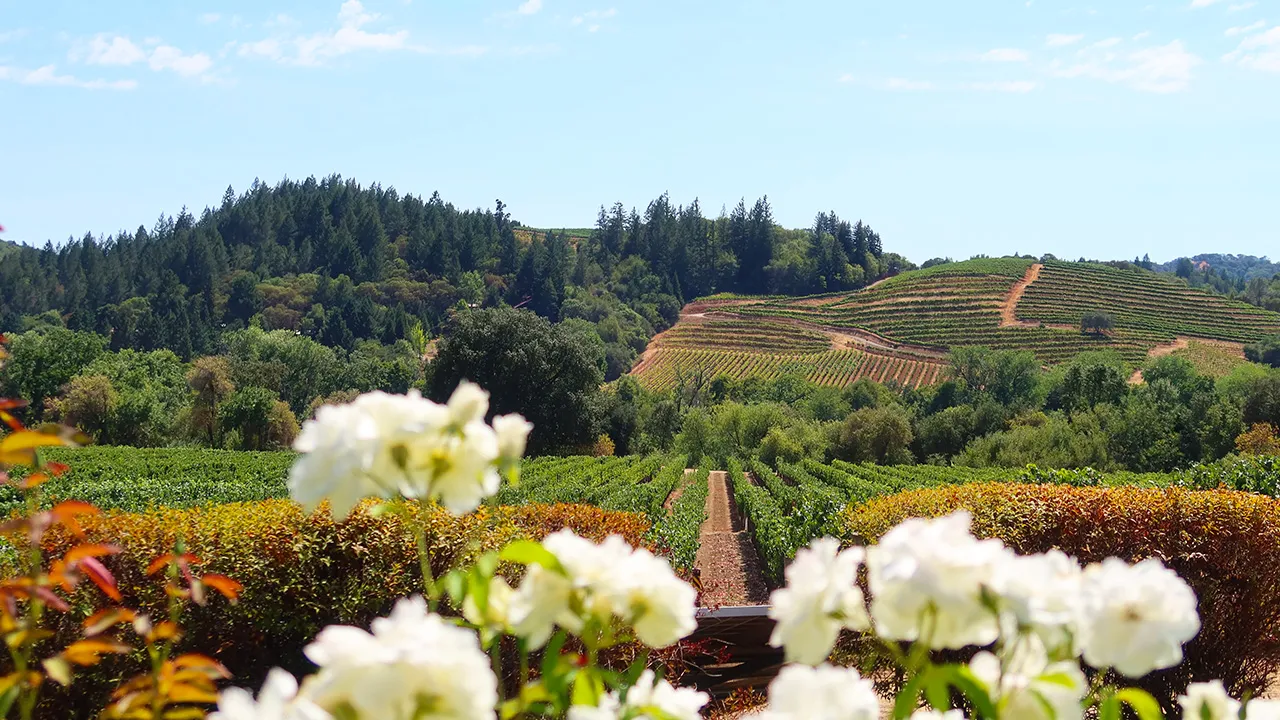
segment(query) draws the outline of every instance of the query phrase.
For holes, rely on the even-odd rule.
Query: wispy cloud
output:
[[[1264,32],[1250,35],[1242,39],[1236,50],[1224,56],[1223,60],[1236,63],[1243,67],[1267,72],[1280,73],[1280,25]]]
[[[190,77],[203,75],[212,67],[213,63],[210,57],[203,53],[184,54],[180,49],[167,45],[158,46],[152,53],[148,61],[149,66],[155,71],[170,70],[185,77]]]
[[[1026,62],[1029,58],[1028,52],[1023,50],[1010,48],[997,48],[984,53],[981,57],[982,61],[995,62]]]
[[[19,39],[23,37],[27,34],[27,30],[23,27],[18,29],[0,32],[0,43],[3,43]]]
[[[538,13],[542,8],[543,4],[542,0],[524,0],[526,1],[519,5],[516,12],[521,15],[532,15]]]
[[[1228,12],[1238,12],[1249,9],[1256,6],[1258,4],[1252,0],[1247,0],[1249,1],[1233,4],[1228,7]]]
[[[1214,5],[1224,1],[1225,0],[1192,0],[1190,7],[1193,8],[1202,8]]]
[[[199,21],[203,24],[214,24],[220,21],[221,17],[220,13],[211,12],[202,14],[199,18]]]
[[[486,53],[488,48],[473,45],[446,47],[438,47],[412,43],[409,30],[375,30],[370,27],[381,19],[381,14],[366,11],[360,0],[345,0],[338,11],[336,29],[308,35],[286,36],[282,35],[251,42],[239,43],[237,53],[242,56],[256,56],[294,65],[319,66],[332,59],[360,51],[388,52],[403,51],[425,54],[474,56]]]
[[[1265,28],[1267,24],[1263,19],[1247,25],[1228,28],[1223,34],[1228,37],[1252,33]]]
[[[601,29],[601,21],[610,18],[615,17],[618,13],[617,8],[610,8],[606,10],[592,10],[572,18],[570,24],[574,26],[585,26],[586,31],[594,33]]]
[[[133,80],[123,80],[109,81],[101,79],[83,80],[71,75],[59,74],[55,65],[49,64],[33,70],[4,66],[0,66],[0,80],[6,80],[32,86],[59,86],[89,89],[124,90],[131,90],[137,87],[137,82]]]
[[[1049,47],[1066,47],[1077,43],[1084,39],[1084,34],[1049,34],[1046,38],[1045,44]]]
[[[85,62],[95,65],[126,66],[141,62],[146,59],[147,53],[129,39],[122,36],[116,36],[109,38],[104,35],[98,35],[89,42],[88,50]],[[72,54],[73,60],[78,56],[78,52],[73,50]]]
[[[1029,93],[1035,90],[1039,87],[1039,83],[1035,81],[997,81],[995,82],[985,82],[971,83],[966,86],[968,89],[987,92],[995,92],[1021,94]]]
[[[1077,53],[1077,58],[1070,62],[1055,61],[1051,66],[1051,72],[1059,78],[1089,78],[1128,86],[1139,91],[1157,93],[1171,93],[1185,90],[1190,84],[1193,69],[1202,63],[1200,58],[1186,50],[1181,41],[1176,40],[1164,45],[1141,49],[1121,54],[1109,50],[1107,46],[1096,44]]]

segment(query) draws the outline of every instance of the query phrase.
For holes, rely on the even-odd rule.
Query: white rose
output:
[[[325,627],[304,652],[320,669],[308,682],[308,692],[318,705],[332,712],[348,707],[360,717],[388,720],[411,720],[424,702],[432,708],[432,717],[456,720],[492,720],[497,699],[497,682],[475,633],[458,627],[427,611],[426,604],[420,597],[399,600],[390,616],[373,621],[371,632],[348,626]]]
[[[1183,710],[1183,720],[1238,720],[1241,706],[1240,702],[1229,696],[1220,679],[1209,682],[1192,683],[1187,688],[1185,694],[1179,697],[1178,701]],[[1256,720],[1252,712],[1248,714],[1249,720]],[[1252,711],[1254,703],[1250,702],[1250,710]]]
[[[1081,623],[1080,643],[1085,661],[1097,668],[1112,668],[1129,677],[1141,677],[1154,670],[1172,667],[1182,660],[1182,645],[1193,638],[1200,628],[1194,592],[1178,575],[1153,557],[1132,565],[1113,557],[1085,568],[1082,584],[1083,609]]]
[[[375,419],[354,404],[333,406],[328,405],[320,407],[315,418],[305,423],[293,446],[300,454],[289,472],[288,485],[291,497],[310,512],[325,499],[329,500],[332,514],[339,518],[345,518],[360,500],[368,496],[389,497],[394,485],[380,485],[368,472],[377,451],[378,426]]]
[[[1087,682],[1078,664],[1074,661],[1050,662],[1038,637],[1031,635],[1018,639],[1012,647],[1006,648],[1003,659],[989,652],[979,652],[970,662],[970,671],[986,688],[993,701],[997,703],[1001,717],[1018,718],[1022,720],[1079,720],[1084,716],[1081,701],[1088,689]]]
[[[1245,715],[1248,720],[1280,720],[1280,700],[1258,699],[1254,699],[1249,701],[1245,706]]]
[[[511,598],[508,610],[508,620],[514,634],[527,640],[531,648],[541,648],[550,638],[558,624],[573,632],[581,630],[581,620],[570,609],[573,590],[572,581],[560,574],[537,565],[528,568],[521,583]]]
[[[777,621],[769,642],[774,647],[784,647],[787,661],[815,665],[825,660],[830,653],[842,629],[866,630],[869,626],[862,593],[857,584],[857,572],[864,555],[863,548],[850,548],[840,552],[838,541],[831,538],[821,538],[797,552],[795,559],[785,570],[786,586],[771,593],[769,617]]]
[[[666,560],[655,556],[647,550],[640,548],[633,551],[618,578],[619,582],[612,589],[616,605],[615,613],[634,628],[637,639],[649,647],[658,648],[670,646],[696,630],[697,591],[690,585],[677,577]]]
[[[234,687],[224,690],[219,695],[217,709],[208,716],[209,720],[331,720],[332,716],[305,697],[299,697],[297,681],[291,674],[275,667],[269,673],[259,693],[256,701],[248,691]]]
[[[1038,634],[1048,646],[1075,655],[1073,645],[1078,632],[1081,610],[1081,583],[1083,571],[1076,560],[1056,549],[1043,554],[1013,557],[997,566],[998,572],[993,582],[1009,625],[1015,626],[1013,631],[1006,627],[1006,634],[1015,635],[1017,628],[1029,629]]]
[[[856,670],[823,664],[816,667],[801,665],[786,665],[769,685],[768,705],[762,716],[770,720],[879,720],[879,698],[871,681],[862,678]]]
[[[504,461],[511,463],[518,461],[524,454],[528,436],[532,429],[532,424],[528,422],[520,414],[510,414],[495,417],[492,424],[494,430],[497,435],[499,455]]]
[[[486,607],[484,613],[477,607],[475,598],[472,594],[468,594],[463,603],[462,612],[465,619],[474,625],[486,627],[499,632],[503,631],[509,626],[510,608],[514,592],[506,580],[500,577],[494,577],[489,584]]]
[[[483,422],[489,406],[489,394],[474,383],[464,380],[456,387],[447,404],[450,422],[456,426],[461,427],[473,422]]]
[[[886,639],[925,642],[934,648],[957,648],[969,645],[983,646],[992,643],[999,635],[998,615],[988,606],[986,597],[1003,564],[1014,556],[997,539],[977,540],[969,532],[970,516],[965,510],[937,519],[909,519],[888,532],[877,544],[867,549],[868,578],[871,595],[871,614],[877,634]]]
[[[664,679],[658,679],[651,670],[645,670],[634,685],[627,690],[623,703],[624,709],[630,709],[636,712],[635,718],[652,718],[651,712],[657,710],[663,717],[673,720],[700,720],[702,707],[706,705],[710,698],[706,693],[689,688],[676,688]]]

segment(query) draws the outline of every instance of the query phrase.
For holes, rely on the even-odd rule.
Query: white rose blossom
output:
[[[967,511],[959,511],[937,519],[908,519],[885,534],[877,544],[867,549],[868,578],[871,595],[871,614],[877,634],[886,639],[927,642],[933,648],[958,648],[970,645],[984,646],[993,642],[999,635],[998,617],[989,604],[989,593],[1002,565],[1014,556],[998,539],[977,540],[969,532],[971,517]]]
[[[768,703],[764,711],[754,716],[766,720],[879,720],[880,701],[871,681],[861,677],[855,669],[836,667],[826,664],[813,667],[792,664],[784,666],[769,686]]]
[[[251,693],[241,688],[233,687],[222,691],[218,698],[217,709],[208,716],[209,720],[331,720],[332,716],[303,695],[299,696],[299,686],[292,674],[275,667],[269,673],[255,700]]]
[[[1262,699],[1254,699],[1245,704],[1245,715],[1248,720],[1280,720],[1280,700]]]
[[[657,717],[673,720],[701,720],[701,708],[711,699],[706,693],[689,688],[677,688],[664,679],[660,679],[650,670],[645,670],[622,698],[616,691],[603,696],[597,705],[576,705],[571,707],[568,713],[569,720],[614,720],[625,715],[634,720],[653,720]]]
[[[344,518],[361,499],[372,496],[386,498],[399,494],[412,499],[437,500],[455,515],[471,512],[500,486],[499,468],[514,469],[523,451],[531,425],[518,415],[495,417],[493,428],[483,423],[488,407],[488,394],[473,383],[462,382],[445,406],[423,398],[415,389],[402,396],[375,391],[360,396],[350,404],[320,407],[314,420],[307,420],[293,446],[301,454],[289,472],[290,495],[310,510],[327,498],[335,515]]]
[[[666,647],[691,633],[696,627],[696,590],[675,575],[668,562],[644,549],[633,549],[620,536],[611,536],[598,545],[565,529],[547,536],[542,544],[560,563],[564,573],[537,565],[531,566],[511,599],[509,618],[515,632],[529,640],[531,647],[541,647],[559,625],[571,632],[580,632],[585,622],[594,618],[606,624],[616,617],[633,628],[639,641],[651,647]]]
[[[1241,703],[1229,695],[1220,679],[1207,682],[1190,683],[1183,695],[1178,698],[1179,705],[1182,707],[1184,720],[1238,720],[1241,707]],[[1250,720],[1256,720],[1251,710],[1248,716]],[[1253,702],[1249,708],[1253,710]]]
[[[1192,639],[1200,628],[1194,592],[1179,576],[1154,557],[1132,565],[1113,557],[1085,568],[1082,581],[1083,608],[1079,640],[1085,661],[1095,668],[1113,668],[1127,677],[1141,677],[1154,670],[1171,667],[1182,661],[1182,645]]]
[[[1040,639],[1035,635],[1028,635],[1018,639],[999,656],[983,651],[974,656],[969,665],[971,672],[986,688],[989,694],[1000,710],[1000,716],[1025,720],[1080,720],[1083,716],[1082,699],[1088,691],[1087,681],[1077,661],[1050,662]]]
[[[1037,634],[1050,649],[1065,651],[1075,657],[1074,647],[1080,624],[1082,568],[1076,560],[1056,549],[1042,554],[1015,556],[997,566],[997,573],[993,582],[995,591],[1000,597],[1006,636],[1016,635],[1019,630],[1028,629]]]
[[[307,681],[308,696],[324,709],[335,712],[344,707],[355,711],[358,717],[386,720],[408,720],[419,717],[422,708],[430,708],[430,716],[455,720],[492,720],[497,697],[497,682],[491,670],[488,656],[482,651],[475,633],[458,627],[429,612],[421,596],[399,600],[390,616],[373,621],[370,633],[355,627],[335,626],[326,627],[304,651],[320,670]]]
[[[840,551],[839,542],[831,538],[820,538],[797,552],[794,560],[785,570],[786,586],[771,593],[769,617],[776,621],[769,645],[785,648],[786,661],[815,665],[825,660],[830,653],[842,629],[866,630],[869,624],[862,593],[857,584],[857,572],[864,556],[864,549],[855,547]]]

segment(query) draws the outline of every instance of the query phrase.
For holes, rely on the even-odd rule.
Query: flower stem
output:
[[[505,700],[505,681],[502,669],[501,655],[502,637],[498,636],[493,643],[490,649],[490,653],[493,672],[497,680],[497,689],[499,704]]]
[[[424,591],[430,611],[435,612],[438,605],[439,593],[433,575],[431,565],[431,555],[424,528],[421,522],[421,518],[412,518],[408,520],[413,524]]]

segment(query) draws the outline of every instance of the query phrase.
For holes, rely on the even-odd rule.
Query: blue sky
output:
[[[1015,252],[1115,258],[1150,253],[1155,260],[1197,252],[1275,253],[1280,244],[1280,16],[1276,0],[1073,1],[816,1],[507,0],[503,2],[404,0],[125,1],[105,3],[0,0],[0,214],[6,239],[35,243],[151,225],[160,213],[217,204],[226,186],[334,173],[474,207],[502,199],[521,222],[543,226],[589,226],[602,202],[642,206],[664,190],[681,204],[698,197],[707,212],[767,193],[781,224],[806,227],[820,209],[871,222],[890,248],[915,259]]]

